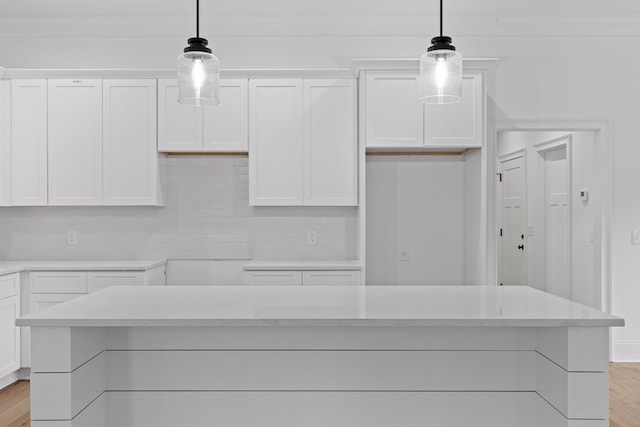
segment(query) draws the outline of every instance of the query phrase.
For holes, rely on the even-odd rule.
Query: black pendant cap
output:
[[[428,52],[436,50],[447,50],[456,51],[455,46],[451,45],[452,38],[447,36],[436,36],[431,39],[432,44],[427,50]]]
[[[188,39],[188,46],[184,48],[184,53],[191,52],[203,52],[211,54],[212,50],[208,47],[207,48],[208,40],[206,39],[197,37],[193,37]]]

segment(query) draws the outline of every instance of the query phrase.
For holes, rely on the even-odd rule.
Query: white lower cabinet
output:
[[[15,319],[20,316],[20,278],[18,273],[3,276],[0,276],[0,379],[19,370],[20,366],[20,337],[19,328],[15,326]]]
[[[302,281],[302,275],[300,271],[249,271],[245,273],[245,284],[250,285],[279,286],[292,286],[301,285]]]
[[[305,285],[335,286],[356,285],[360,285],[360,277],[361,275],[359,271],[304,271],[302,277],[302,284]]]
[[[35,271],[27,273],[28,281],[28,291],[24,294],[29,302],[23,308],[28,309],[28,313],[35,313],[55,305],[60,304],[81,296],[112,286],[127,286],[146,285],[153,286],[165,284],[165,265],[161,265],[148,270],[112,271]],[[30,354],[30,330],[26,326],[22,331],[22,339],[21,348],[22,354],[21,367],[31,367]],[[0,301],[3,301],[2,282],[0,277]]]
[[[255,285],[278,286],[289,285],[293,286],[310,285],[331,286],[360,285],[361,275],[360,271],[353,271],[349,270],[345,271],[340,270],[298,271],[287,270],[277,271],[272,270],[260,271],[253,270],[245,272],[245,285]]]

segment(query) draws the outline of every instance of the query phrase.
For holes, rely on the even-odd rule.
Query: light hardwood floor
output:
[[[616,363],[610,365],[610,427],[640,427],[640,363]],[[29,381],[21,381],[0,391],[0,427],[17,427],[30,426],[29,415]]]

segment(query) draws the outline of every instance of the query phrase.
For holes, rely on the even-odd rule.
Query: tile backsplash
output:
[[[248,158],[233,156],[183,156],[161,158],[161,172],[165,197],[165,207],[20,207],[0,208],[0,259],[17,260],[29,259],[50,260],[187,259],[319,259],[342,260],[357,258],[357,207],[251,207],[248,203]],[[78,242],[74,245],[67,244],[68,230],[77,230]],[[307,230],[317,230],[317,244],[307,244]]]

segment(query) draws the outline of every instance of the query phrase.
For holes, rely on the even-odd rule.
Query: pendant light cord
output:
[[[196,37],[199,38],[199,0],[196,0]]]
[[[443,0],[440,0],[440,35],[442,38],[443,34]]]

